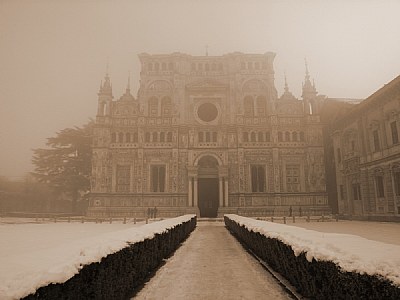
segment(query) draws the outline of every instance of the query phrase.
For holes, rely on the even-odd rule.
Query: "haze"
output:
[[[108,60],[115,100],[125,92],[129,72],[131,72],[131,87],[135,96],[138,86],[140,69],[137,54],[144,52],[151,54],[181,52],[193,55],[204,55],[208,44],[209,55],[220,55],[237,51],[248,53],[276,52],[275,67],[275,81],[279,96],[283,93],[284,75],[286,71],[289,86],[294,95],[300,99],[305,70],[304,57],[308,60],[309,70],[319,92],[330,97],[365,98],[399,75],[400,65],[400,1],[299,1],[233,0],[116,1],[13,1],[1,0],[0,8],[0,175],[15,179],[22,178],[25,173],[34,170],[31,164],[32,148],[45,147],[46,139],[65,127],[81,126],[96,116],[97,104],[97,94],[100,82],[104,77]]]

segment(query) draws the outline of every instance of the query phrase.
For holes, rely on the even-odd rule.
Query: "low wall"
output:
[[[291,246],[286,244],[277,238],[268,237],[263,234],[251,230],[226,216],[224,218],[226,226],[235,237],[271,267],[275,271],[279,273],[291,283],[303,297],[314,299],[400,299],[400,288],[394,285],[388,280],[378,276],[345,271],[332,261],[311,259],[307,259],[307,253],[301,252],[297,256]]]
[[[194,216],[188,221],[177,225],[160,234],[156,233],[153,238],[132,244],[113,254],[106,256],[99,262],[93,263],[83,266],[79,273],[74,276],[64,283],[50,284],[37,290],[35,294],[32,294],[22,299],[72,299],[76,300],[83,299],[129,299],[134,293],[138,286],[142,285],[145,281],[162,263],[164,259],[171,255],[196,227],[196,217]]]

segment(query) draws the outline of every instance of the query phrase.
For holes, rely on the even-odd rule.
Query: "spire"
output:
[[[285,86],[284,90],[286,92],[284,93],[289,92],[289,90],[287,82],[286,71],[284,73]]]
[[[290,91],[288,86],[286,72],[284,72],[284,79],[285,83],[284,92],[280,98],[280,101],[297,101],[297,100],[294,96]]]
[[[315,87],[315,83],[311,83],[310,79],[310,75],[309,73],[307,60],[305,57],[305,80],[303,84],[303,91],[302,95],[303,99],[307,99],[314,98],[317,94],[316,88]]]
[[[129,92],[130,92],[130,70],[128,73],[128,80],[127,87],[126,91]]]
[[[100,86],[99,94],[108,95],[112,97],[112,86],[109,75],[109,64],[107,59],[106,69],[106,73],[104,79],[104,83],[102,80]]]

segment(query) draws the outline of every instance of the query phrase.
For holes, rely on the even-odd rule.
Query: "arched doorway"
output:
[[[219,202],[218,163],[218,162],[214,157],[210,156],[203,156],[198,162],[198,204],[200,213],[200,217],[211,217],[209,218],[217,217]]]

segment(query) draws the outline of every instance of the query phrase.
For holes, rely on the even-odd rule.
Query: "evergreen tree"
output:
[[[85,193],[89,192],[90,188],[91,160],[92,153],[91,149],[92,133],[94,123],[92,121],[82,127],[66,128],[57,133],[55,137],[48,138],[48,142],[45,144],[49,147],[45,149],[40,148],[32,150],[34,151],[32,162],[35,166],[35,172],[32,173],[39,181],[45,183],[58,195],[67,195],[72,201],[72,209],[75,213],[80,193]]]

